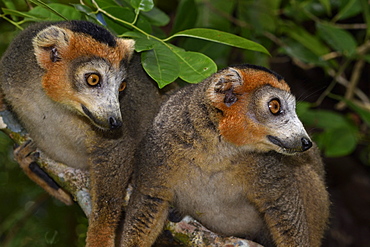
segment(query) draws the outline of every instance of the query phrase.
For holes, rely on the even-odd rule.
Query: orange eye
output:
[[[269,109],[270,111],[273,115],[277,115],[281,113],[281,105],[279,100],[277,99],[272,99],[268,104]]]
[[[99,74],[91,73],[92,74],[87,74],[86,77],[86,81],[89,86],[93,86],[93,87],[98,85],[99,84],[101,79]]]
[[[126,82],[124,81],[123,80],[119,88],[120,93],[121,92],[126,88]]]

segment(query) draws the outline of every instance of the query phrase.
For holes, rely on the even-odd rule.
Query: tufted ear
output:
[[[130,61],[134,52],[135,48],[135,41],[132,39],[128,39],[118,38],[117,40],[118,44],[127,56],[127,61]]]
[[[229,67],[229,68],[222,70],[214,75],[212,79],[211,85],[208,91],[209,96],[212,102],[218,104],[222,103],[229,107],[235,103],[238,99],[235,89],[236,88],[241,86],[243,82],[242,83],[242,78],[237,69]]]
[[[33,42],[34,52],[38,63],[41,67],[45,69],[49,69],[52,64],[62,59],[60,51],[68,47],[71,33],[66,30],[56,26],[49,26],[41,31],[34,37]]]

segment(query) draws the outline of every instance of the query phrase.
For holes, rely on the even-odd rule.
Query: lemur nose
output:
[[[110,125],[110,129],[116,129],[122,126],[122,122],[114,117],[110,117],[109,120]]]
[[[304,137],[301,138],[302,146],[302,151],[305,151],[311,148],[312,147],[312,143],[308,138]]]

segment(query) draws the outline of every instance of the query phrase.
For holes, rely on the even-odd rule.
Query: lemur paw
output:
[[[38,165],[37,161],[40,155],[39,152],[36,152],[36,147],[33,141],[29,140],[19,146],[15,147],[14,152],[14,157],[28,177],[40,186],[46,191],[50,194],[66,204],[69,205],[73,204],[73,201],[70,195],[63,190],[42,168]]]
[[[31,165],[30,164],[37,161],[39,157],[39,153],[37,152],[36,151],[36,147],[33,141],[29,140],[18,146],[16,146],[14,150],[14,158],[18,163],[21,167],[23,169],[27,168]]]

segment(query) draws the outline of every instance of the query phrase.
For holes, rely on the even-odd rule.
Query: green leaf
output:
[[[30,20],[33,21],[37,21],[42,20],[39,16],[31,13],[17,11],[15,10],[2,8],[3,13],[6,15],[12,15],[25,18]]]
[[[190,29],[179,32],[171,36],[169,39],[176,37],[189,37],[194,38],[201,39],[214,42],[240,48],[250,50],[261,52],[266,54],[270,54],[264,47],[257,43],[241,37],[233,34],[220,31],[212,29],[200,28],[193,28],[195,29]]]
[[[357,105],[349,100],[348,100],[343,97],[337,95],[331,94],[329,96],[337,100],[342,100],[354,111],[360,115],[360,116],[367,125],[370,126],[370,111]]]
[[[193,28],[196,22],[198,13],[197,11],[197,7],[194,0],[181,0],[177,8],[176,14],[172,30],[171,32],[173,33],[177,33],[178,32],[186,29]]]
[[[209,57],[215,61],[219,67],[227,67],[229,64],[229,58],[230,52],[232,47],[221,44],[198,39],[190,38],[188,38],[183,40],[181,47],[188,51],[193,51],[202,53]]]
[[[370,125],[370,111],[360,107],[349,101],[345,102],[348,104],[350,108],[359,114],[360,116],[369,127]]]
[[[56,4],[58,3],[52,4],[47,4],[39,0],[31,0],[29,1],[37,5],[38,6],[34,8],[29,11],[29,12],[36,11],[43,12],[38,8],[46,8],[44,9],[52,13],[52,14],[47,15],[53,17],[52,21],[53,20],[68,20],[68,18],[63,15],[56,9],[54,8],[56,7],[60,10],[61,10],[65,7],[67,7],[71,8],[72,7],[61,4]],[[55,17],[53,16],[57,16],[60,18]],[[43,13],[45,13],[44,11]]]
[[[93,19],[97,19],[96,15],[91,8],[85,5],[77,4],[72,4],[72,7],[73,5],[75,9],[83,13],[88,16],[92,17]]]
[[[348,119],[342,115],[338,113],[332,111],[324,110],[318,110],[310,109],[310,104],[304,101],[301,106],[297,107],[297,113],[299,114],[300,118],[304,124],[312,128],[318,128],[324,131],[317,133],[313,136],[315,140],[319,146],[324,152],[326,156],[331,157],[341,156],[350,154],[355,148],[357,144],[358,140],[358,130],[356,126]],[[297,104],[300,105],[301,103]]]
[[[1,2],[3,2],[6,8],[12,10],[16,10],[16,5],[15,7],[14,1],[8,0],[4,0]],[[15,21],[18,21],[18,18],[15,16],[10,17]]]
[[[143,34],[139,32],[132,31],[128,31],[120,35],[120,37],[124,37],[137,38],[145,38],[147,37]]]
[[[128,23],[132,23],[133,22],[135,18],[135,14],[132,9],[128,8],[129,7],[112,6],[108,6],[103,8],[106,12],[118,19],[122,20]],[[139,15],[139,17],[136,23],[136,26],[142,30],[147,33],[151,33],[152,29],[151,28],[151,24],[147,21],[145,17]],[[118,25],[123,26],[125,26],[125,33],[127,30],[127,28],[132,28],[125,24],[116,20],[111,19],[113,20],[111,21],[116,23],[115,29],[119,30],[120,28],[116,26]],[[106,18],[110,18],[107,15]],[[118,32],[116,33],[120,34],[122,33]]]
[[[297,41],[317,56],[321,56],[330,52],[330,49],[317,37],[311,34],[299,26],[291,22],[287,21],[283,23],[282,24],[282,31],[288,35],[288,36]]]
[[[14,1],[14,0],[13,1],[9,0],[4,0],[2,1],[3,3],[6,7],[6,8],[15,10],[16,8]]]
[[[341,7],[338,13],[333,19],[332,21],[335,22],[338,20],[346,19],[348,18],[356,15],[362,11],[360,2],[357,0],[351,0],[347,1],[340,1],[346,5],[342,6]],[[368,3],[367,4],[368,6]]]
[[[147,33],[152,33],[152,26],[150,22],[144,17],[146,16],[140,15],[139,16],[139,17],[136,23],[136,26]]]
[[[153,49],[156,44],[157,46],[158,41],[155,40],[144,36],[142,36],[138,38],[133,37],[135,41],[135,51],[140,52],[149,50]]]
[[[103,9],[116,18],[124,21],[130,23],[135,19],[135,14],[132,9],[127,8],[127,7],[114,6],[110,6]],[[115,30],[118,35],[122,34],[123,32],[127,32],[127,28],[131,28],[123,23],[109,18],[110,17],[106,16],[105,15],[108,26]],[[151,33],[151,26],[149,22],[145,19],[145,17],[140,16],[137,21],[136,26],[138,27],[142,30],[148,33]],[[110,25],[114,25],[113,27]]]
[[[367,63],[370,63],[370,53],[369,55],[365,55],[364,58]]]
[[[124,33],[128,32],[129,30],[128,28],[121,23],[118,22],[114,20],[103,14],[102,13],[103,18],[103,22],[101,17],[98,18],[99,13],[96,17],[95,19],[100,23],[101,23],[104,25],[110,30],[114,33],[118,35]]]
[[[318,56],[299,42],[295,40],[289,39],[291,38],[287,38],[282,40],[284,40],[285,47],[282,47],[285,52],[285,53],[294,58],[296,58],[304,62],[309,64],[313,64],[318,66],[327,67],[329,62],[322,60],[320,56]]]
[[[309,109],[311,110],[307,110],[302,114],[300,116],[301,120],[306,124],[312,127],[325,129],[336,128],[349,125],[348,120],[343,116],[342,115],[332,111],[324,110],[315,110]]]
[[[238,4],[236,9],[238,18],[243,21],[247,23],[253,28],[253,32],[257,33],[262,35],[264,32],[268,31],[273,33],[276,28],[278,15],[277,14],[280,8],[280,0],[264,0],[254,1],[248,0],[250,1],[237,1],[237,5]],[[242,32],[248,31],[248,29],[243,29]]]
[[[124,6],[118,5],[116,1],[114,0],[99,0],[97,1],[96,1],[100,8],[104,9],[110,7],[127,7],[130,5]],[[86,0],[90,2],[89,6],[94,6],[94,3],[93,5],[91,1],[92,0]]]
[[[168,47],[161,43],[157,42],[154,46],[152,50],[142,52],[141,55],[142,64],[144,69],[151,78],[157,82],[159,87],[162,88],[167,85],[174,81],[178,78],[180,72],[178,58]]]
[[[343,126],[338,128],[330,129],[318,136],[318,145],[323,149],[326,156],[329,157],[336,157],[348,155],[353,152],[357,145],[357,132],[353,129],[347,126]]]
[[[185,81],[189,83],[196,83],[200,82],[211,75],[217,71],[217,66],[212,59],[201,53],[185,51],[181,49],[175,48],[173,50],[179,59],[180,72],[179,77]]]
[[[121,19],[128,22],[132,22],[134,20],[135,16],[133,10],[126,7],[114,6],[108,6],[103,8],[106,12],[119,19]]]
[[[360,2],[362,6],[364,18],[366,22],[367,26],[367,38],[369,38],[370,36],[370,8],[369,4],[367,0],[360,0]]]
[[[324,7],[328,15],[331,15],[331,5],[330,0],[320,0],[320,2]]]
[[[339,28],[329,23],[322,23],[318,22],[317,27],[318,33],[322,39],[326,41],[335,51],[338,51],[347,56],[350,56],[356,53],[356,49],[357,45],[355,40],[351,34],[347,31]]]
[[[54,3],[52,3],[45,6],[44,5],[40,6],[37,6],[29,11],[28,14],[35,16],[37,16],[41,19],[51,21],[66,20],[70,20],[81,19],[81,13],[77,10],[74,7],[62,4]]]
[[[132,7],[136,10],[147,12],[153,9],[154,5],[153,0],[131,0],[130,2]]]
[[[299,117],[310,111],[311,106],[312,108],[312,103],[307,102],[303,101],[298,101],[296,107],[296,112]]]
[[[195,26],[204,27],[215,29],[227,32],[230,32],[232,24],[228,17],[234,16],[234,11],[238,9],[238,6],[235,4],[242,1],[232,0],[227,1],[223,0],[213,0],[208,2],[204,4],[198,4],[201,2],[197,0],[194,1],[197,3],[196,8],[198,13],[197,17],[197,21]],[[185,12],[191,10],[187,9],[184,9]],[[192,26],[188,28],[193,28]]]
[[[143,12],[141,13],[152,25],[157,26],[164,26],[168,24],[170,20],[170,19],[167,14],[166,14],[161,10],[155,7],[153,9],[147,12]]]

